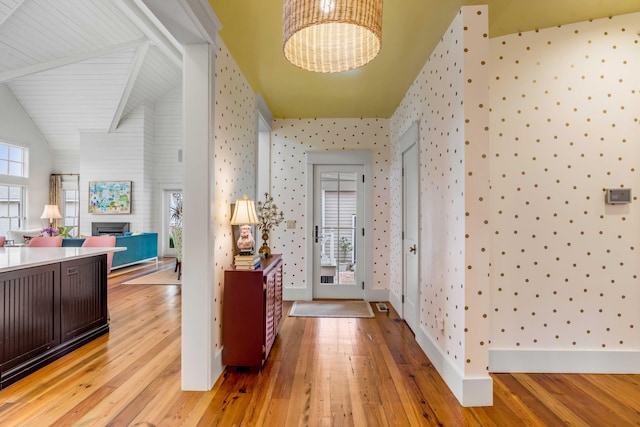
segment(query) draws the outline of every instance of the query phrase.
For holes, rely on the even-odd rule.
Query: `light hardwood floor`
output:
[[[312,319],[285,317],[273,351],[261,373],[226,371],[210,392],[185,392],[180,390],[180,289],[176,286],[142,285],[121,285],[124,281],[155,269],[154,265],[117,272],[109,280],[111,332],[0,392],[0,426],[196,426],[371,426],[384,425],[407,426],[561,426],[621,426],[640,425],[640,375],[592,375],[494,374],[494,407],[462,408],[417,345],[410,331],[394,312],[383,314],[376,311],[376,319]],[[160,268],[169,266],[171,261],[164,261]]]

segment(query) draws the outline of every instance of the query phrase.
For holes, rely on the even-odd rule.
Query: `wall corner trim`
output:
[[[493,380],[488,373],[486,376],[466,376],[455,366],[451,362],[441,351],[439,347],[434,343],[429,335],[428,335],[421,326],[416,332],[416,340],[442,378],[463,407],[493,406]]]

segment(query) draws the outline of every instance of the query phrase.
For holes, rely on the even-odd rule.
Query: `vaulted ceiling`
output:
[[[79,147],[79,130],[112,131],[135,108],[143,102],[154,103],[181,84],[181,54],[177,45],[157,28],[149,18],[130,0],[0,0],[0,82],[7,85],[52,147],[59,149],[74,149]]]
[[[113,131],[131,111],[144,102],[153,104],[181,85],[181,47],[148,11],[145,4],[170,0],[0,0],[0,84],[7,85],[54,149],[78,149],[80,130]],[[539,0],[526,2],[514,0],[465,1],[461,0],[385,0],[383,16],[383,46],[380,55],[369,64],[359,69],[344,73],[320,74],[303,71],[286,62],[282,54],[281,17],[283,0],[208,0],[223,26],[221,37],[254,90],[263,96],[275,117],[390,117],[461,4],[489,4],[489,32],[491,37],[607,16],[640,11],[640,1],[636,0],[563,0]]]

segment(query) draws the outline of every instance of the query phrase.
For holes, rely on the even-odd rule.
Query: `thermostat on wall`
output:
[[[623,204],[631,202],[631,189],[606,189],[606,204]]]

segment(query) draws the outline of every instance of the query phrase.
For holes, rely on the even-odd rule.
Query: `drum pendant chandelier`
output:
[[[382,18],[382,0],[284,0],[283,13],[283,54],[289,62],[303,69],[316,72],[329,73],[345,71],[361,67],[375,58],[381,48]]]

